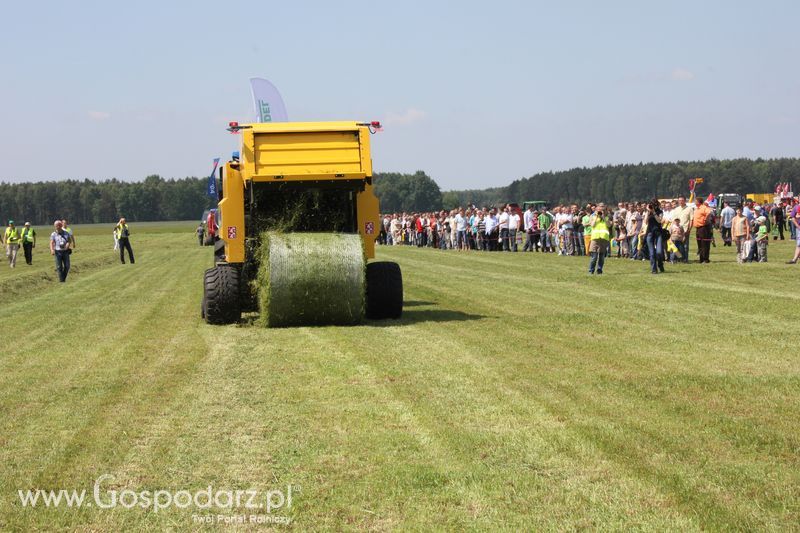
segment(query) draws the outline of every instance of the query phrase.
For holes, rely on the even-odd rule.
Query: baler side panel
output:
[[[363,238],[365,253],[368,259],[373,259],[375,255],[375,240],[378,236],[380,228],[379,209],[379,201],[374,194],[372,185],[366,184],[364,191],[357,194],[357,203],[358,229]]]
[[[241,174],[238,169],[232,168],[231,163],[227,163],[223,183],[223,190],[224,196],[218,206],[220,216],[219,229],[220,238],[225,241],[225,255],[227,263],[243,263],[245,259],[245,249],[244,186]]]

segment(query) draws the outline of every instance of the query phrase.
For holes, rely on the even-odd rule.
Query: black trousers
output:
[[[31,265],[32,263],[32,255],[33,243],[28,242],[24,242],[23,245],[24,256],[25,258],[26,264]]]
[[[712,232],[711,227],[707,225],[702,227],[696,228],[696,235],[699,254],[699,261],[702,263],[709,262],[709,257],[711,244]]]
[[[125,263],[125,251],[127,248],[129,259],[131,264],[135,263],[134,258],[133,252],[128,238],[122,238],[118,240],[119,247],[120,259],[123,264]]]

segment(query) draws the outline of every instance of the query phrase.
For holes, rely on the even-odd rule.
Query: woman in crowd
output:
[[[741,206],[736,208],[736,214],[732,220],[731,229],[731,238],[736,245],[737,253],[737,262],[740,264],[746,261],[746,251],[745,242],[750,241],[750,226],[748,218],[743,215],[742,208]]]

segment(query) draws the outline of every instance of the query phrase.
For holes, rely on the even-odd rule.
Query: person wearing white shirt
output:
[[[397,214],[394,214],[392,219],[390,223],[392,243],[394,245],[401,245],[402,224]]]
[[[518,252],[517,238],[517,234],[520,223],[520,217],[517,213],[513,212],[509,212],[508,224],[509,240],[510,249],[514,252]]]
[[[735,210],[729,206],[728,202],[723,202],[724,207],[720,213],[720,229],[723,241],[723,246],[732,246],[731,230],[733,218],[736,214]]]
[[[533,206],[530,206],[524,213],[523,219],[524,229],[526,232],[530,230],[532,225],[533,211]]]
[[[468,250],[468,245],[466,232],[467,226],[467,220],[464,216],[464,210],[460,208],[455,217],[455,222],[457,234],[457,240],[456,247],[461,251]]]
[[[509,251],[509,209],[506,205],[499,217],[499,224],[500,240],[502,244],[502,251]]]
[[[494,209],[493,208],[485,218],[486,235],[487,249],[490,251],[495,251],[497,247],[498,225],[498,221],[495,215]]]
[[[535,216],[533,206],[530,206],[524,213],[523,218],[523,222],[524,230],[526,234],[526,242],[523,251],[534,251],[534,247],[535,247],[532,235],[534,227],[534,223],[533,223]]]

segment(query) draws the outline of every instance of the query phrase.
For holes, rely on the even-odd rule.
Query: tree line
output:
[[[507,186],[481,190],[464,190],[448,191],[443,194],[443,208],[469,204],[484,205],[505,202],[522,202],[532,200],[544,200],[551,204],[595,201],[612,202],[658,198],[671,198],[688,194],[688,182],[690,178],[702,177],[705,181],[696,188],[697,195],[728,193],[774,193],[776,183],[785,182],[792,183],[794,192],[800,192],[800,158],[754,159],[739,158],[730,160],[682,161],[671,163],[645,163],[598,166],[591,168],[575,168],[564,171],[539,173],[527,178],[516,180]]]
[[[381,202],[381,212],[430,211],[474,204],[481,206],[542,199],[552,204],[594,201],[612,202],[688,195],[688,179],[703,177],[705,182],[698,187],[697,194],[720,193],[770,193],[778,182],[789,182],[800,194],[800,158],[763,159],[759,158],[665,163],[649,163],[610,165],[539,173],[529,177],[513,181],[509,185],[485,189],[441,191],[435,181],[422,170],[413,174],[379,173],[374,174],[375,192]],[[73,223],[109,223],[124,215],[129,221],[198,220],[204,210],[217,203],[206,194],[206,178],[165,179],[152,174],[140,182],[75,180],[28,183],[0,183],[0,219],[24,220],[39,225],[51,223],[55,218],[66,218]]]
[[[124,215],[129,221],[200,220],[204,210],[216,202],[206,194],[206,178],[165,179],[157,175],[152,175],[139,182],[127,182],[114,179],[97,182],[89,180],[74,180],[27,183],[0,183],[0,217],[4,224],[9,218],[17,222],[28,221],[36,225],[47,225],[57,218],[66,218],[72,223],[104,223],[115,222]]]

